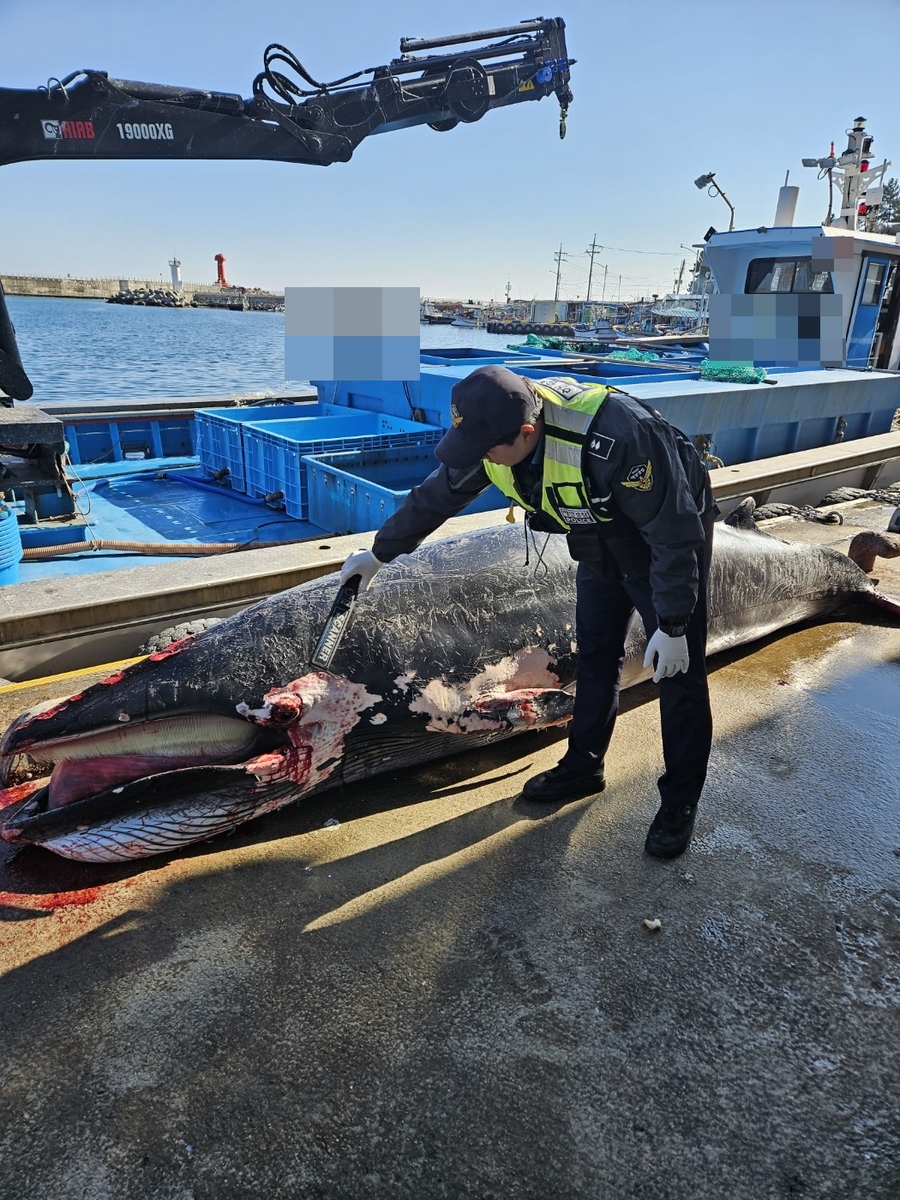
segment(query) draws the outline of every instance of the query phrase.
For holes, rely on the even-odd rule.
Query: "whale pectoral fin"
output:
[[[572,718],[574,697],[562,689],[524,689],[492,696],[476,702],[468,713],[460,716],[460,727],[471,727],[472,719],[495,723],[498,729],[545,728],[566,723]]]
[[[722,523],[732,528],[752,533],[760,539],[779,541],[783,540],[764,530],[757,524],[757,520],[763,519],[766,515],[761,511],[759,518],[755,515],[758,507],[755,500],[751,495],[741,501],[739,505],[726,516]],[[779,515],[769,512],[767,516]],[[795,506],[782,506],[786,508],[792,508]],[[798,514],[802,510],[794,509]],[[761,509],[766,506],[759,506]]]
[[[750,496],[743,499],[724,519],[724,523],[731,527],[747,531],[762,532],[757,529],[753,514],[757,506],[754,498]]]

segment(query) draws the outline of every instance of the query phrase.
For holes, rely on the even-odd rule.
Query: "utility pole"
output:
[[[554,253],[554,257],[557,263],[556,283],[554,299],[554,303],[558,302],[559,296],[562,261],[569,256],[563,250],[561,242],[560,244],[559,251]]]
[[[605,299],[606,282],[607,282],[608,265],[604,265],[604,274],[602,291],[601,300],[601,306]]]
[[[597,252],[604,248],[596,243],[596,233],[592,242],[585,253],[590,254],[590,262],[586,296],[586,304],[590,305],[591,293],[592,276],[594,264],[594,259]]]
[[[686,259],[682,261],[675,286],[675,294],[680,296],[683,276],[686,263]]]

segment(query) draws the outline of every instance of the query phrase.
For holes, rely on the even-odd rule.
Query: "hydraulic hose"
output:
[[[196,557],[237,552],[244,550],[272,548],[293,545],[315,540],[323,534],[316,537],[278,541],[261,541],[218,543],[154,543],[108,540],[94,540],[28,548],[23,551],[22,562],[49,560],[61,555],[82,553],[94,551],[110,551],[127,552],[152,556],[191,556]]]

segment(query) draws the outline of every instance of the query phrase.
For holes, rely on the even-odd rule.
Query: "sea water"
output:
[[[247,392],[278,392],[284,389],[284,314],[195,308],[178,309],[109,304],[104,301],[10,296],[6,297],[23,365],[35,389],[31,403],[104,399],[122,400],[165,397],[216,396]],[[421,327],[421,340],[423,348],[465,347],[505,348],[507,343],[523,340],[470,328],[439,325]],[[307,381],[289,381],[290,389]]]

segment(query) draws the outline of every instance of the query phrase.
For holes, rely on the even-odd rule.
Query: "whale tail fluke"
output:
[[[900,599],[875,590],[871,595],[871,602],[880,608],[890,613],[895,617],[900,618]]]

